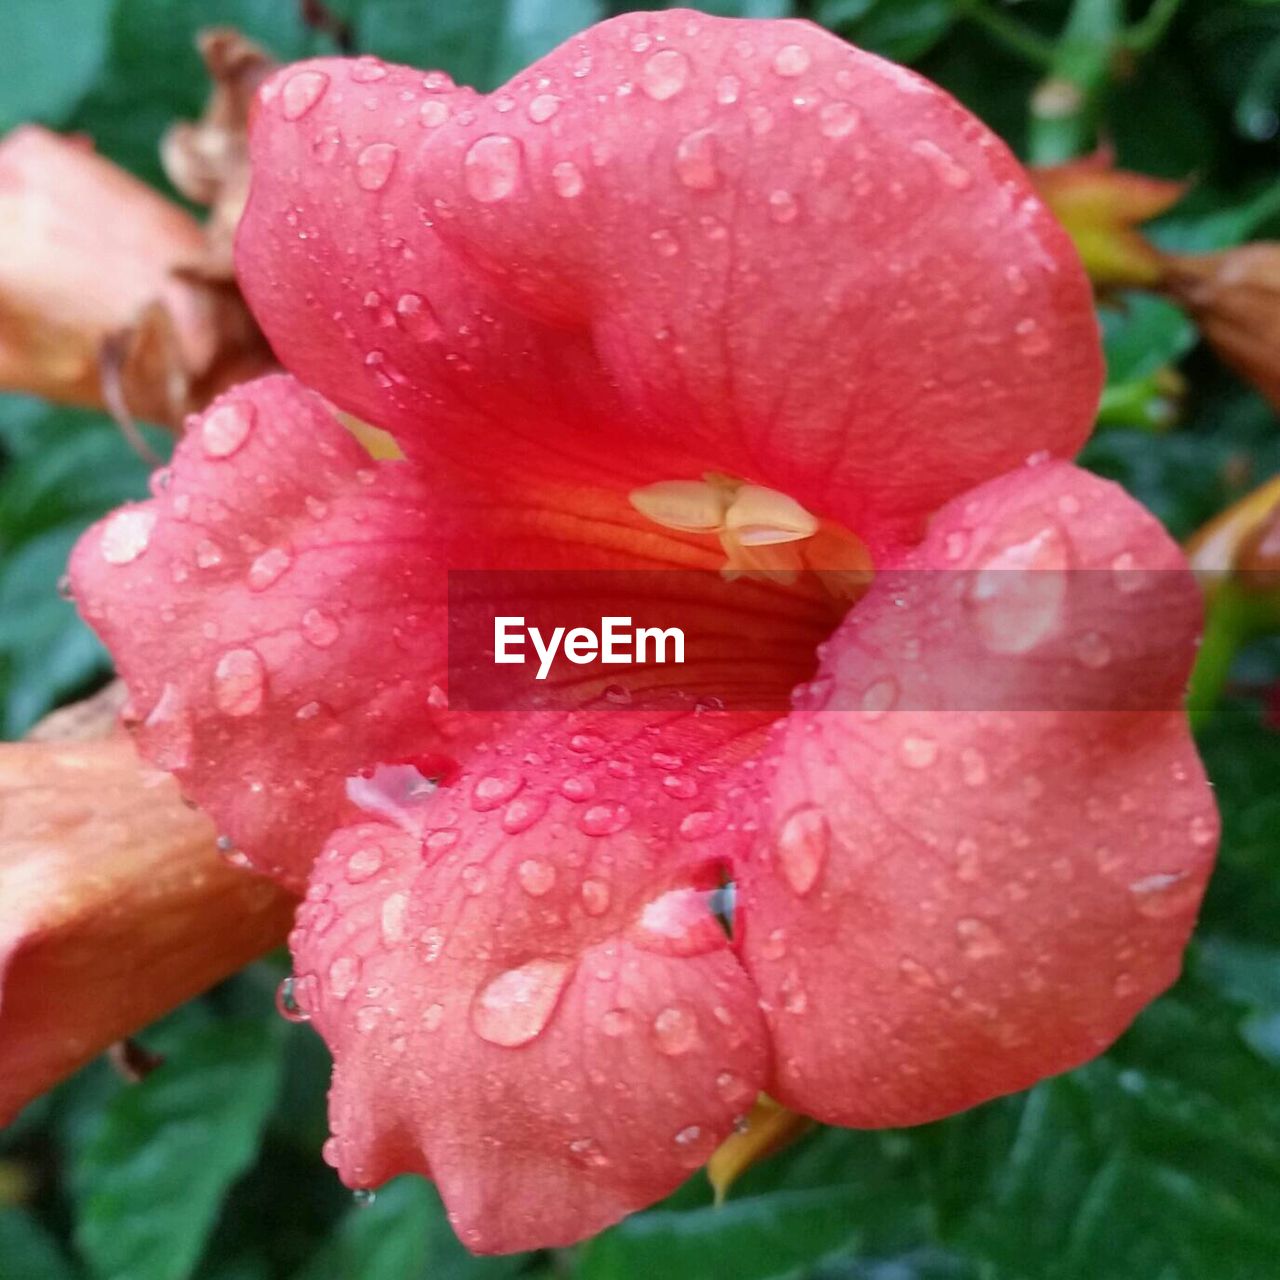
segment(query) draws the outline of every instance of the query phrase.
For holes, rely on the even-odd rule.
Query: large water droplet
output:
[[[424,127],[433,128],[440,126],[448,119],[450,111],[449,104],[441,98],[432,98],[424,102],[419,112],[419,120]]]
[[[359,153],[355,165],[356,180],[359,187],[368,192],[377,192],[384,188],[390,180],[398,159],[398,148],[392,143],[375,143],[367,146]]]
[[[473,808],[480,812],[486,812],[499,806],[514,798],[524,785],[525,780],[522,774],[511,771],[481,776],[473,785],[471,796]]]
[[[679,1056],[692,1050],[699,1042],[700,1037],[697,1016],[688,1005],[672,1005],[661,1010],[654,1019],[653,1030],[655,1043],[660,1051],[669,1056]]]
[[[336,999],[345,999],[354,987],[359,976],[359,962],[352,956],[342,956],[335,959],[329,967],[328,974],[330,988]]]
[[[1061,531],[1055,525],[1045,525],[1030,535],[1003,546],[987,556],[969,584],[966,595],[974,625],[987,648],[996,653],[1017,654],[1029,652],[1059,628],[1066,591],[1067,548]]]
[[[529,119],[535,123],[542,123],[552,118],[558,111],[562,101],[554,94],[545,93],[535,96],[530,102],[527,109]]]
[[[819,113],[820,131],[826,137],[836,139],[847,136],[856,130],[861,120],[860,114],[856,108],[846,102],[836,101],[825,104]]]
[[[554,189],[559,196],[566,198],[574,198],[581,194],[584,188],[584,180],[580,168],[571,161],[562,161],[553,166],[551,174]]]
[[[1200,885],[1185,872],[1151,874],[1134,882],[1129,887],[1135,907],[1140,914],[1150,919],[1163,919],[1188,914],[1194,911],[1199,901]]]
[[[130,563],[139,557],[147,550],[157,519],[156,513],[148,508],[131,508],[118,512],[110,518],[101,535],[100,547],[102,557],[108,564],[121,565]]]
[[[440,336],[442,332],[440,323],[425,297],[418,293],[408,292],[403,294],[397,299],[394,310],[395,322],[401,330],[416,341],[430,341]]]
[[[556,871],[550,864],[540,859],[530,858],[522,861],[517,870],[517,876],[522,889],[531,896],[538,897],[544,896],[552,890],[556,881]]]
[[[897,681],[891,676],[885,676],[874,681],[865,689],[860,700],[860,708],[868,719],[877,719],[892,709],[898,700],[899,688]]]
[[[276,995],[276,1006],[279,1013],[285,1020],[294,1023],[301,1023],[310,1020],[310,1014],[298,1002],[298,994],[299,980],[292,976],[288,976],[280,983]]]
[[[266,676],[263,661],[254,649],[245,647],[229,650],[221,656],[214,670],[213,689],[215,704],[226,715],[238,717],[253,714],[262,704],[265,694]]]
[[[468,150],[464,159],[464,179],[467,190],[473,198],[482,203],[493,203],[509,197],[518,187],[521,177],[523,151],[520,143],[509,135],[493,134],[478,139]]]
[[[287,121],[296,121],[309,112],[322,98],[329,84],[329,76],[319,71],[303,71],[295,74],[286,81],[281,93],[282,114]]]
[[[789,44],[779,49],[775,55],[772,64],[774,71],[780,76],[787,78],[798,77],[808,70],[811,64],[811,56],[803,46],[796,44]]]
[[[830,848],[830,829],[826,816],[818,806],[810,805],[797,809],[785,818],[777,834],[776,856],[784,878],[797,895],[804,896],[813,888],[825,864]]]
[[[471,1010],[472,1027],[480,1037],[491,1043],[506,1047],[513,1047],[530,1042],[542,1032],[548,1023],[571,974],[571,965],[563,960],[534,959],[518,967],[503,972],[487,984],[478,994]]]
[[[641,77],[642,90],[653,100],[662,101],[672,98],[682,90],[688,82],[690,67],[687,57],[676,49],[664,49],[652,55],[643,65]]]
[[[397,946],[405,940],[410,901],[407,892],[398,892],[390,895],[384,900],[380,912],[380,927],[383,940],[389,946]]]
[[[583,832],[592,836],[603,836],[616,833],[624,829],[630,822],[631,814],[627,806],[619,802],[608,802],[594,805],[584,811],[579,820],[579,825]]]
[[[340,625],[332,616],[317,608],[311,608],[304,613],[301,620],[301,630],[304,637],[309,643],[318,648],[330,648],[340,636]]]
[[[592,878],[588,878],[583,881],[580,892],[584,911],[591,916],[599,916],[604,914],[609,908],[611,900],[611,892],[607,883],[603,880]]]
[[[928,768],[938,759],[939,745],[935,739],[917,735],[909,735],[902,740],[899,753],[902,760],[909,768],[918,769]]]
[[[683,185],[693,190],[711,190],[719,184],[720,176],[717,161],[715,133],[713,129],[707,128],[686,135],[677,145],[674,162],[677,175]]]
[[[278,580],[291,565],[293,560],[292,553],[283,547],[269,548],[256,557],[250,565],[247,575],[248,584],[251,590],[256,591],[264,590]]]
[[[256,409],[250,403],[233,401],[221,404],[205,415],[200,428],[201,445],[206,456],[217,459],[228,458],[237,452],[247,440],[255,421]]]

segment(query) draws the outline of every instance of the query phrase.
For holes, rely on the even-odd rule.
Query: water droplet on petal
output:
[[[555,884],[556,878],[555,869],[548,863],[540,859],[532,858],[520,862],[517,872],[519,882],[523,890],[531,896],[540,897],[551,891]]]
[[[350,71],[351,79],[358,83],[373,83],[383,79],[388,75],[387,67],[378,59],[369,55],[364,55],[354,60],[350,65]]]
[[[899,687],[897,682],[892,676],[885,676],[876,680],[865,689],[860,700],[860,708],[868,719],[879,718],[894,707],[899,695]]]
[[[314,71],[303,71],[295,74],[286,81],[281,93],[282,113],[287,121],[296,121],[312,109],[322,98],[329,84],[329,77],[325,73]]]
[[[258,710],[265,696],[266,674],[262,660],[254,649],[246,647],[229,650],[218,661],[213,674],[213,690],[215,703],[219,710],[230,716],[240,717],[252,714]]]
[[[720,178],[717,162],[715,133],[713,129],[707,128],[686,135],[677,145],[674,162],[677,175],[683,185],[693,190],[710,190],[718,185]]]
[[[341,1000],[347,997],[356,984],[359,972],[359,963],[354,957],[342,956],[334,960],[328,970],[329,985],[335,998]]]
[[[101,535],[100,547],[102,557],[108,564],[121,565],[130,563],[138,558],[147,550],[157,519],[156,513],[148,508],[130,508],[118,512],[110,518]]]
[[[797,895],[804,896],[813,888],[824,866],[830,850],[830,829],[826,816],[819,807],[810,805],[795,810],[783,822],[776,837],[776,855],[784,878]]]
[[[552,118],[558,111],[562,102],[555,94],[539,94],[530,101],[527,111],[530,120],[536,123],[542,123]]]
[[[517,834],[530,828],[542,817],[548,807],[545,797],[534,795],[516,797],[504,811],[501,824],[504,831],[510,834]]]
[[[434,128],[440,126],[448,119],[450,111],[449,104],[441,98],[432,98],[424,102],[419,112],[419,118],[422,125],[429,128]]]
[[[430,341],[440,336],[442,332],[441,326],[434,312],[425,297],[418,293],[408,292],[397,298],[394,310],[395,322],[401,330],[416,341]]]
[[[233,401],[221,404],[208,412],[201,423],[200,436],[203,452],[210,458],[223,459],[231,456],[241,448],[251,432],[256,415],[256,408],[250,403]]]
[[[615,1038],[627,1033],[631,1028],[633,1021],[632,1015],[628,1010],[620,1008],[614,1008],[604,1014],[601,1021],[601,1028],[605,1035]]]
[[[514,798],[524,785],[525,779],[519,772],[505,772],[483,776],[474,783],[471,796],[473,808],[480,812],[486,812],[499,806]]]
[[[1080,636],[1075,642],[1074,649],[1077,658],[1082,665],[1091,670],[1098,670],[1107,666],[1113,657],[1110,643],[1099,632],[1093,631]]]
[[[609,909],[611,898],[611,892],[607,883],[599,879],[589,878],[583,881],[581,888],[581,896],[584,910],[588,915],[596,917],[604,914]]]
[[[509,197],[518,187],[521,177],[523,151],[521,145],[515,138],[500,134],[492,134],[478,139],[468,150],[464,159],[464,177],[467,190],[474,199],[482,203],[493,203]]]
[[[641,76],[641,86],[648,96],[658,102],[672,98],[686,86],[689,76],[690,66],[686,56],[678,50],[668,48],[655,53],[644,63]]]
[[[786,79],[801,76],[811,65],[811,55],[802,45],[790,44],[779,49],[775,55],[772,64],[775,72]]]
[[[618,802],[608,802],[594,805],[583,811],[579,820],[579,825],[583,832],[592,836],[603,836],[616,833],[624,829],[630,822],[631,814],[626,805]]]
[[[952,189],[958,191],[967,189],[972,185],[973,179],[971,172],[957,161],[947,152],[930,140],[922,139],[912,144],[912,151],[926,161],[943,183]]]
[[[390,180],[398,159],[398,148],[392,143],[375,143],[367,146],[359,153],[355,165],[356,180],[359,187],[368,192],[377,192],[384,188]]]
[[[358,1188],[352,1191],[352,1201],[357,1209],[365,1209],[370,1207],[376,1202],[376,1190],[369,1188]]]
[[[318,648],[329,648],[340,636],[340,625],[332,616],[317,608],[312,608],[305,612],[301,620],[301,628],[303,636],[309,643]]]
[[[288,976],[279,984],[276,994],[276,1006],[279,1013],[284,1019],[292,1023],[301,1023],[310,1020],[310,1014],[300,1006],[297,999],[299,980],[292,976]]]
[[[798,208],[795,198],[788,190],[778,189],[770,193],[768,198],[769,212],[771,218],[775,223],[786,224],[794,221],[798,213]]]
[[[975,960],[990,958],[1002,954],[1005,947],[992,927],[983,921],[971,917],[958,920],[955,927],[957,939],[962,952],[967,958]]]
[[[1047,524],[1034,533],[1003,546],[988,555],[967,586],[966,599],[977,631],[991,652],[1011,654],[1027,653],[1055,631],[1060,624],[1066,589],[1067,546],[1058,527]]]
[[[593,798],[596,793],[596,785],[591,777],[575,775],[567,778],[560,784],[560,792],[567,799],[575,803],[581,803]]]
[[[824,136],[834,139],[843,138],[856,130],[861,120],[861,116],[857,109],[845,102],[837,101],[828,103],[819,111],[820,131]]]
[[[697,1016],[688,1005],[672,1005],[661,1010],[655,1018],[653,1025],[654,1040],[659,1050],[667,1056],[679,1056],[692,1050],[699,1042],[700,1038]]]
[[[903,739],[900,746],[900,758],[909,768],[918,769],[928,768],[938,759],[939,745],[935,739],[911,734]]]
[[[566,198],[573,198],[581,194],[584,188],[584,180],[580,168],[571,161],[562,161],[553,166],[551,174],[554,189],[559,196]]]
[[[1193,913],[1199,903],[1200,887],[1185,871],[1169,873],[1159,873],[1146,876],[1130,884],[1129,888],[1136,910],[1145,917],[1153,919],[1163,919]]]
[[[278,547],[268,549],[255,558],[250,565],[247,575],[248,584],[251,590],[256,591],[264,590],[278,580],[292,564],[292,554],[286,549]]]
[[[492,980],[478,994],[471,1010],[472,1027],[481,1038],[496,1045],[513,1047],[530,1042],[544,1030],[569,979],[572,967],[568,962],[549,959],[534,959],[521,966],[505,971]]]
[[[573,1140],[568,1144],[568,1148],[575,1161],[586,1168],[603,1168],[608,1166],[609,1162],[600,1145],[594,1138],[584,1137]]]

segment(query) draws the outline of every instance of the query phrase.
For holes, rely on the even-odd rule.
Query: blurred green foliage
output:
[[[699,1175],[670,1200],[575,1250],[506,1259],[471,1259],[454,1240],[430,1185],[403,1178],[357,1208],[320,1160],[328,1061],[314,1034],[276,1019],[271,996],[285,961],[265,960],[140,1037],[165,1062],[141,1084],[127,1086],[101,1061],[34,1105],[0,1139],[0,1170],[25,1170],[32,1192],[0,1201],[0,1280],[482,1280],[510,1276],[612,1280],[644,1276],[898,1280],[1270,1280],[1280,1274],[1280,738],[1259,700],[1228,699],[1201,736],[1227,824],[1223,852],[1184,979],[1105,1058],[1024,1094],[918,1130],[869,1133],[823,1130],[747,1175],[721,1210]],[[799,12],[942,82],[1031,160],[1056,160],[1110,140],[1122,166],[1196,180],[1195,190],[1156,232],[1170,248],[1216,247],[1280,230],[1276,135],[1280,117],[1280,3],[1268,0],[1152,0],[713,0],[708,11],[766,17]],[[334,49],[332,36],[308,26],[294,0],[5,0],[0,15],[0,131],[28,119],[91,135],[104,153],[163,188],[156,143],[170,121],[198,113],[206,88],[192,37],[204,25],[232,23],[285,59]],[[13,397],[0,400],[0,725],[9,737],[104,674],[106,658],[54,585],[78,530],[120,500],[144,494],[147,468],[102,417]],[[1110,386],[1086,464],[1121,481],[1182,537],[1280,467],[1280,431],[1267,405],[1205,355],[1190,324],[1164,302],[1132,296],[1104,309]],[[357,49],[448,71],[487,88],[592,20],[633,6],[590,0],[329,0]],[[1182,419],[1171,428],[1161,369],[1179,365],[1190,387]],[[1048,79],[1073,86],[1075,110],[1046,116],[1035,92]],[[1276,683],[1280,644],[1243,655],[1251,680]]]

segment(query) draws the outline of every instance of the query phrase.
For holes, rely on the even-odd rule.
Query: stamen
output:
[[[728,496],[723,487],[702,481],[673,480],[655,483],[632,491],[629,496],[630,504],[647,518],[664,527],[689,532],[716,532],[723,523]]]
[[[745,547],[762,547],[804,540],[813,536],[819,528],[819,521],[795,500],[783,493],[757,485],[744,484],[737,491],[724,517],[724,528],[738,545]]]

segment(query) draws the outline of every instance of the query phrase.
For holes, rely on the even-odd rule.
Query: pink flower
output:
[[[352,1187],[409,1170],[435,1178],[462,1239],[477,1251],[569,1243],[664,1195],[704,1161],[760,1091],[829,1124],[917,1124],[1026,1085],[1098,1054],[1175,975],[1216,844],[1216,815],[1178,703],[1194,649],[1200,605],[1180,553],[1152,518],[1115,487],[1069,465],[1091,425],[1102,369],[1089,287],[1069,243],[1002,144],[940,90],[809,25],[658,12],[593,27],[489,97],[371,58],[288,67],[263,88],[253,136],[254,181],[237,252],[247,298],[292,378],[269,378],[232,391],[192,425],[154,499],[118,512],[86,536],[73,561],[77,595],[146,714],[139,740],[259,868],[308,891],[293,937],[297,999],[335,1054],[329,1155]],[[449,570],[704,570],[697,600],[679,596],[697,574],[645,574],[649,604],[692,610],[722,642],[666,692],[641,668],[622,682],[630,705],[486,714],[448,709],[445,622]],[[405,459],[374,462],[329,405],[393,432]],[[711,912],[708,890],[736,882],[732,940]],[[769,662],[733,664],[735,638],[766,636]],[[813,567],[855,571],[826,591],[809,575],[752,575]],[[790,685],[799,689],[790,714],[755,711]],[[695,715],[681,696],[702,693],[731,709]],[[446,783],[426,796],[409,784],[440,772]]]

